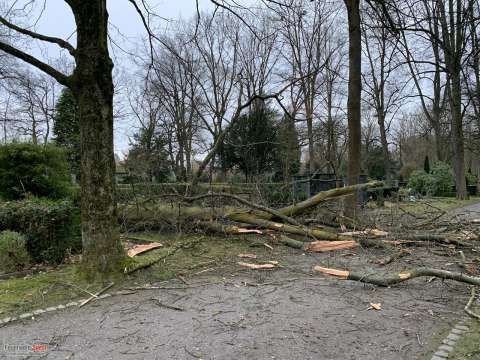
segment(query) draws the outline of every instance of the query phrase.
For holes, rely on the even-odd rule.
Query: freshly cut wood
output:
[[[319,272],[338,277],[345,279],[348,279],[349,275],[349,271],[340,270],[336,269],[329,268],[318,266],[316,266],[312,269],[315,271]]]
[[[133,257],[139,254],[144,253],[157,248],[163,247],[163,244],[155,242],[147,244],[137,245],[132,248],[128,250],[127,254],[129,257]]]
[[[362,231],[359,231],[342,232],[341,235],[352,236],[358,236],[363,235],[377,237],[383,237],[388,235],[389,233],[385,231],[378,229],[366,229]]]
[[[377,310],[377,311],[381,310],[381,303],[370,303],[371,310],[372,309]]]
[[[311,242],[305,245],[304,250],[310,252],[325,252],[337,250],[348,249],[354,248],[360,245],[358,242],[352,240],[348,241],[317,241]]]
[[[251,263],[239,262],[237,264],[243,267],[256,270],[268,269],[272,269],[276,267],[278,263],[277,264],[272,261],[272,262],[267,263],[263,264],[255,264]]]
[[[255,259],[257,258],[257,255],[255,254],[238,254],[237,256],[240,258],[244,258]]]
[[[241,234],[253,234],[251,233],[259,234],[263,234],[263,232],[257,229],[251,229],[241,228],[237,228],[237,232]]]
[[[343,278],[343,279],[359,281],[363,283],[367,283],[379,286],[391,286],[418,277],[437,277],[437,278],[453,280],[474,285],[480,285],[480,277],[474,277],[461,273],[438,269],[422,267],[400,272],[386,273],[388,274],[357,271],[350,271],[326,268],[315,266],[313,271],[316,271]]]

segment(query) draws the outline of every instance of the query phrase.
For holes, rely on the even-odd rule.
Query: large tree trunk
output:
[[[72,89],[78,105],[80,121],[81,151],[81,193],[83,264],[90,274],[121,271],[120,264],[123,260],[124,254],[120,241],[117,225],[117,214],[115,198],[115,168],[113,142],[113,88],[112,73],[113,65],[108,52],[107,30],[108,16],[105,1],[72,1],[77,25],[77,46],[76,60],[77,66],[75,70]]]
[[[349,41],[349,67],[348,100],[347,106],[348,116],[348,152],[349,156],[348,165],[348,185],[358,184],[360,175],[361,149],[361,56],[361,36],[359,0],[344,0],[347,7],[348,15]],[[350,216],[353,215],[357,206],[357,196],[350,196],[346,209]]]
[[[455,74],[451,74],[451,91],[450,102],[452,114],[451,115],[451,120],[453,151],[453,155],[454,170],[456,189],[456,197],[459,199],[464,199],[468,197],[466,186],[465,170],[464,151],[463,120],[461,104],[461,93],[460,74],[459,72]]]

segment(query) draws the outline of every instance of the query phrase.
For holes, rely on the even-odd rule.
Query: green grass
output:
[[[470,323],[470,329],[465,335],[461,337],[454,349],[453,353],[449,357],[449,359],[456,360],[467,360],[480,359],[480,320],[472,320]],[[477,307],[477,312],[480,310]]]
[[[115,286],[111,291],[133,284],[142,284],[171,279],[179,276],[186,277],[191,276],[208,269],[212,269],[204,274],[221,274],[237,267],[236,262],[240,260],[237,255],[241,253],[256,253],[259,261],[266,260],[278,260],[288,249],[278,246],[273,253],[263,245],[263,241],[254,237],[213,237],[189,235],[187,236],[163,235],[148,233],[136,233],[131,236],[137,240],[162,242],[164,247],[133,258],[128,261],[127,267],[154,261],[161,257],[162,260],[147,268],[115,280]],[[91,296],[79,288],[94,293],[103,288],[103,284],[86,280],[76,265],[65,265],[63,267],[25,277],[0,281],[0,318],[19,314],[33,310],[66,303],[70,301]],[[185,245],[173,254],[165,255],[180,244]]]
[[[271,260],[285,253],[286,249],[282,247],[276,247],[274,253],[264,246],[262,241],[251,236],[239,237],[228,237],[196,236],[191,235],[179,237],[170,237],[162,235],[149,234],[141,236],[164,244],[165,248],[152,251],[146,255],[136,258],[136,263],[140,264],[161,258],[162,260],[145,270],[142,270],[136,274],[137,280],[150,281],[158,281],[170,279],[179,276],[189,276],[197,274],[207,269],[221,269],[221,272],[226,272],[228,269],[236,266],[236,262],[239,261],[238,254],[245,253],[255,253],[258,257],[258,261],[265,260]],[[186,245],[172,255],[165,257],[168,252],[179,243]]]
[[[83,279],[76,266],[70,265],[54,270],[24,277],[0,281],[0,317],[15,315],[35,309],[43,308],[67,302],[76,299],[90,296],[76,287],[79,287],[91,292],[94,292],[101,288],[101,284],[88,282]]]

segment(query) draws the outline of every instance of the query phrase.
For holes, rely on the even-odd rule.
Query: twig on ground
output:
[[[472,317],[480,320],[480,314],[478,314],[472,311],[471,308],[472,305],[474,300],[475,300],[476,296],[475,286],[472,286],[471,291],[471,296],[464,309],[465,312]]]
[[[80,304],[79,303],[79,307],[82,307],[92,301],[92,300],[97,298],[103,293],[109,289],[115,284],[113,282],[111,283],[102,289],[98,292],[94,294],[89,298],[84,301]]]
[[[158,299],[154,298],[149,299],[157,305],[161,307],[163,307],[171,310],[180,311],[186,311],[184,310],[186,309],[171,305],[170,305],[163,303]]]

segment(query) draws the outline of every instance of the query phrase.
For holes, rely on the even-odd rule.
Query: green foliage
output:
[[[478,179],[476,175],[475,175],[470,171],[468,171],[466,175],[466,179],[468,187],[469,186],[476,186],[478,182]]]
[[[0,196],[7,200],[13,200],[20,199],[28,195],[55,199],[59,199],[68,195],[71,179],[68,168],[68,164],[63,150],[51,144],[45,145],[36,145],[29,143],[12,143],[0,146]]]
[[[16,231],[25,234],[27,242],[26,246],[29,254],[35,262],[45,262],[55,264],[61,263],[68,248],[73,252],[77,252],[81,250],[80,226],[79,213],[70,202],[65,200],[57,201],[42,199],[27,199],[20,201],[15,201],[0,203],[0,231],[7,230]]]
[[[169,179],[171,172],[167,153],[165,149],[166,141],[162,135],[155,132],[155,128],[147,128],[139,131],[138,133],[134,134],[133,141],[126,160],[125,165],[129,174],[128,182],[150,182],[154,180],[157,182],[164,182]]]
[[[386,174],[384,161],[383,156],[382,148],[380,146],[376,146],[366,154],[365,163],[365,167],[367,171],[368,176],[373,179],[384,179]]]
[[[432,196],[436,193],[436,182],[434,176],[430,174],[428,174],[423,170],[416,170],[411,173],[408,183],[408,186],[418,192],[425,195]]]
[[[68,89],[64,89],[55,107],[54,122],[53,132],[54,134],[54,141],[56,145],[65,149],[66,154],[70,167],[72,173],[78,176],[80,175],[80,163],[81,159],[80,140],[80,132],[78,116],[78,108],[72,92]]]
[[[18,271],[26,267],[30,262],[30,257],[26,248],[26,240],[23,235],[12,231],[2,231],[0,234],[0,270],[4,272],[11,272]]]
[[[436,191],[435,195],[440,196],[444,195],[448,195],[452,193],[452,189],[455,183],[453,172],[451,166],[446,163],[442,162],[436,162],[431,168],[431,175],[435,178],[436,182]]]
[[[275,122],[276,113],[264,105],[256,105],[249,114],[243,115],[233,123],[225,139],[224,148],[224,162],[228,169],[237,168],[243,172],[247,180],[252,180],[255,176],[268,173],[274,171],[275,164],[278,160],[276,149],[277,141],[277,130]]]
[[[412,188],[419,193],[430,196],[434,195],[438,196],[450,194],[454,185],[454,179],[452,171],[448,164],[441,162],[437,162],[432,167],[430,173],[427,173],[423,170],[416,170],[411,173],[408,183],[408,186]]]

